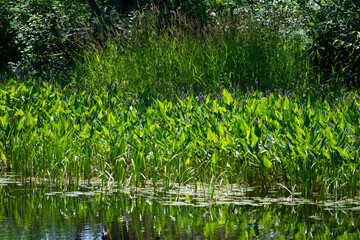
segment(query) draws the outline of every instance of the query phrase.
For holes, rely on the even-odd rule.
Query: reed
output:
[[[161,22],[156,12],[139,14],[131,27],[124,23],[118,30],[114,28],[107,28],[102,43],[85,44],[81,58],[77,60],[73,82],[84,86],[88,84],[93,87],[99,87],[112,82],[117,83],[119,94],[126,90],[133,91],[149,87],[166,95],[169,86],[173,89],[188,89],[192,84],[194,91],[198,92],[206,86],[211,86],[218,91],[223,84],[228,87],[240,85],[243,90],[258,82],[258,88],[264,91],[268,89],[283,88],[290,88],[298,82],[307,83],[312,81],[310,58],[306,55],[306,41],[281,23],[277,18],[269,16],[260,19],[244,10],[239,10],[235,12],[225,12],[213,17],[212,21],[202,24],[193,19],[189,19],[179,11],[175,11],[167,22]]]

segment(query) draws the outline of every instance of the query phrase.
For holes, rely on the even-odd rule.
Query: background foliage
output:
[[[74,49],[73,41],[76,34],[82,31],[81,27],[83,26],[82,21],[89,20],[90,12],[86,2],[77,0],[65,1],[19,1],[11,0],[1,4],[0,8],[1,14],[0,18],[1,20],[0,25],[3,33],[5,31],[5,37],[0,41],[1,57],[1,67],[10,67],[14,68],[20,66],[30,66],[39,72],[48,68],[57,70],[65,68],[69,68],[71,57],[69,56]]]
[[[344,0],[346,1],[320,1],[317,3],[311,2],[307,8],[305,8],[305,14],[308,19],[309,30],[308,33],[313,39],[313,44],[310,49],[310,53],[314,58],[314,64],[325,72],[323,73],[328,76],[334,73],[339,73],[341,77],[346,79],[348,82],[353,81],[354,77],[359,75],[360,57],[360,1]]]
[[[191,27],[218,24],[214,17],[221,13],[228,12],[245,11],[258,21],[263,23],[268,30],[274,24],[283,28],[283,34],[292,34],[302,38],[301,47],[307,50],[312,59],[312,67],[314,71],[314,79],[321,78],[322,81],[333,82],[343,81],[349,84],[354,84],[354,78],[359,75],[359,64],[360,49],[359,45],[360,7],[359,1],[348,0],[342,1],[325,1],[283,0],[279,1],[243,0],[144,0],[143,11],[153,13],[158,19],[156,28],[166,30],[176,13],[183,15],[189,21],[197,23]],[[81,58],[79,42],[84,45],[89,45],[90,40],[102,38],[97,42],[103,44],[103,39],[114,36],[105,34],[108,27],[117,30],[124,34],[129,34],[129,28],[139,21],[139,12],[129,12],[121,14],[114,13],[108,6],[108,1],[102,0],[96,1],[105,14],[105,25],[93,15],[87,1],[83,0],[47,1],[37,0],[31,1],[1,0],[0,9],[0,29],[4,36],[0,40],[0,69],[4,72],[12,68],[12,72],[17,67],[32,67],[33,71],[40,74],[44,71],[62,71],[66,76],[58,80],[66,84],[73,73],[72,66],[75,58]]]

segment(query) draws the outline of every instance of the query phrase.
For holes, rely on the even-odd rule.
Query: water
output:
[[[127,189],[106,191],[96,184],[82,186],[74,188],[68,187],[58,188],[51,185],[35,184],[31,187],[25,187],[22,183],[1,178],[0,183],[0,239],[247,239],[301,239],[305,238],[330,239],[338,238],[351,239],[360,237],[360,221],[359,216],[360,202],[356,200],[326,201],[303,199],[296,197],[275,197],[276,193],[261,197],[256,197],[257,193],[252,189],[227,191],[219,189],[211,199],[204,191],[195,192],[188,188],[174,189],[164,194],[158,193],[154,194],[153,189]]]

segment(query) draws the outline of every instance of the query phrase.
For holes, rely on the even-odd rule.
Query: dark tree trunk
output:
[[[102,12],[96,3],[95,0],[87,0],[92,10],[97,17],[98,17],[102,16]]]
[[[142,5],[142,0],[109,0],[109,6],[113,8],[117,11],[121,13],[131,10],[137,10],[141,9]],[[101,17],[103,14],[103,13],[95,1],[96,0],[87,0],[92,10],[97,17]]]
[[[113,8],[118,12],[123,12],[125,8],[125,5],[123,0],[110,0],[109,5]]]
[[[109,2],[110,6],[114,8],[117,11],[122,13],[131,10],[137,10],[141,9],[142,5],[142,0],[110,0]]]

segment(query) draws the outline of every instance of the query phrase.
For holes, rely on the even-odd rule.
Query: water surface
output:
[[[302,239],[306,238],[329,239],[339,238],[351,239],[360,237],[359,216],[360,202],[356,200],[322,201],[297,198],[296,196],[288,197],[275,197],[276,193],[259,197],[255,191],[235,190],[229,191],[219,189],[212,197],[206,194],[206,190],[194,192],[189,188],[168,190],[166,194],[158,193],[154,194],[151,188],[105,190],[96,184],[61,188],[55,187],[50,184],[34,184],[30,187],[22,182],[0,178],[0,239],[247,239]]]

